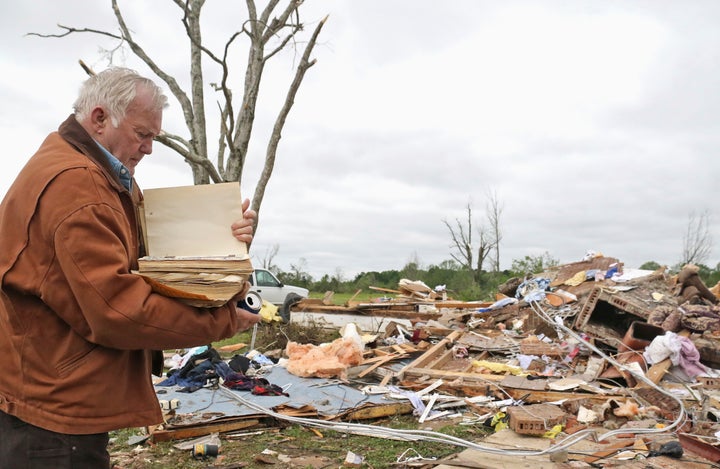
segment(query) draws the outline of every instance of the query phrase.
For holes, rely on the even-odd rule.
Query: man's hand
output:
[[[261,318],[260,314],[250,312],[242,308],[238,307],[236,302],[235,308],[238,321],[238,332],[245,331],[253,327],[255,324],[260,322],[262,318]]]
[[[250,290],[251,286],[250,282],[246,280],[244,283],[243,288],[235,297],[239,299],[236,302],[244,300]]]
[[[257,215],[255,211],[249,209],[250,203],[250,199],[245,199],[242,205],[243,215],[243,219],[237,220],[231,225],[232,233],[235,238],[242,242],[251,243],[254,231],[254,225]]]
[[[244,300],[250,289],[251,284],[246,280],[242,291],[231,300],[231,304],[235,305],[236,314],[238,319],[238,332],[244,331],[250,329],[255,324],[261,321],[261,317],[259,313],[253,313],[243,308],[238,307],[237,305]]]

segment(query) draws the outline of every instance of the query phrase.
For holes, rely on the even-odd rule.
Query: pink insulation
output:
[[[303,377],[312,377],[331,378],[335,377],[344,378],[348,367],[357,365],[362,362],[363,358],[362,350],[355,340],[340,338],[331,343],[320,346],[309,344],[299,344],[295,342],[287,342],[286,353],[288,357],[287,370],[292,374]]]

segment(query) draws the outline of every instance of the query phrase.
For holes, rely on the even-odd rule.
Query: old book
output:
[[[179,299],[195,306],[212,307],[224,304],[240,292],[253,269],[248,253],[246,244],[239,241],[232,235],[230,226],[234,221],[242,218],[242,201],[238,183],[221,183],[209,185],[185,186],[145,190],[140,212],[141,226],[148,255],[138,260],[138,273],[144,277],[156,292]]]

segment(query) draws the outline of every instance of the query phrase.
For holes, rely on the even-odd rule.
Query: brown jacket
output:
[[[132,274],[140,251],[136,206],[130,193],[118,181],[99,148],[72,115],[44,143],[19,174],[0,206],[0,406],[1,410],[31,424],[57,432],[73,434],[91,434],[122,428],[145,426],[163,421],[151,379],[150,351],[197,346],[234,335],[238,325],[233,305],[212,309],[195,308],[157,294],[138,275]]]

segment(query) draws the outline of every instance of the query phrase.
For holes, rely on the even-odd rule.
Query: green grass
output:
[[[329,430],[320,430],[319,434],[309,428],[294,424],[286,426],[279,422],[280,426],[258,429],[262,433],[229,439],[221,437],[221,459],[200,461],[193,459],[190,451],[181,451],[172,447],[178,442],[163,442],[135,455],[127,446],[122,454],[116,454],[115,460],[124,469],[187,469],[206,468],[213,463],[219,466],[242,463],[244,468],[252,469],[267,468],[267,464],[255,461],[255,457],[267,449],[292,458],[313,455],[325,457],[330,461],[329,467],[341,467],[346,455],[351,452],[364,458],[363,468],[381,468],[393,466],[402,454],[440,459],[463,450],[464,448],[440,442],[412,441],[403,441],[378,437],[357,435]],[[471,441],[477,441],[487,434],[483,427],[448,424],[435,431]],[[406,429],[418,429],[417,418],[410,415],[400,415],[373,422],[359,422],[387,428]],[[122,439],[118,437],[118,443],[111,448],[111,452],[122,449]],[[127,431],[122,435],[127,441]],[[275,467],[287,467],[281,463]]]

